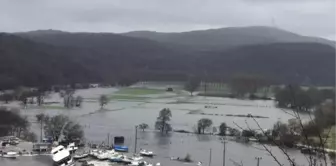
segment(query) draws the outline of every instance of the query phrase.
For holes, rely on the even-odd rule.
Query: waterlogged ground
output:
[[[212,165],[217,166],[222,165],[223,153],[223,144],[218,137],[205,135],[199,136],[192,134],[171,133],[164,136],[154,130],[154,124],[159,112],[162,108],[170,108],[172,112],[171,126],[175,129],[180,129],[193,131],[198,119],[205,117],[212,119],[215,126],[219,126],[220,122],[224,122],[231,127],[235,127],[235,123],[244,128],[247,125],[252,128],[258,127],[255,122],[248,118],[205,115],[199,114],[189,114],[190,111],[199,111],[211,114],[250,114],[270,117],[263,119],[257,119],[262,128],[271,128],[275,122],[279,120],[286,122],[291,116],[274,107],[272,101],[247,101],[221,98],[201,97],[190,97],[182,92],[170,93],[158,89],[164,89],[165,85],[157,85],[155,90],[124,89],[120,90],[115,88],[99,88],[77,91],[77,94],[85,98],[82,108],[69,110],[65,109],[57,109],[61,105],[54,105],[50,108],[21,110],[21,113],[29,118],[30,121],[35,121],[35,115],[39,113],[45,113],[51,115],[63,114],[68,116],[83,125],[87,141],[98,142],[107,141],[107,134],[111,137],[118,136],[124,136],[126,145],[130,147],[131,152],[134,148],[134,140],[135,126],[141,123],[145,123],[149,124],[150,128],[144,132],[138,131],[138,148],[148,149],[154,151],[158,156],[151,160],[153,163],[159,162],[164,166],[184,166],[187,164],[169,160],[172,157],[183,157],[190,153],[192,159],[196,161],[200,161],[208,165],[210,148],[212,152]],[[234,166],[232,161],[241,162],[245,165],[256,165],[255,157],[262,157],[260,165],[271,166],[276,164],[271,156],[264,151],[262,146],[256,143],[244,144],[233,141],[227,141],[226,148],[226,166]],[[52,165],[50,159],[45,156],[37,156],[35,157],[23,157],[16,160],[10,160],[0,159],[0,166],[14,166],[18,165],[35,166],[43,166]],[[97,100],[101,94],[107,94],[111,100],[104,110],[100,110],[99,104]],[[294,159],[299,163],[306,164],[306,159],[298,150],[287,150]],[[270,147],[283,164],[289,165],[282,153],[275,147]],[[62,101],[58,94],[54,94],[47,100],[56,101]],[[38,134],[39,130],[38,124],[32,124],[32,130]],[[215,109],[205,109],[204,106],[209,104],[219,107]],[[124,98],[114,96],[126,96]]]

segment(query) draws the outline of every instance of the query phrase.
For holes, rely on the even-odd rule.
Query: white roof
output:
[[[70,154],[70,152],[64,148],[65,147],[61,145],[59,146],[58,146],[52,149],[52,157],[53,161],[57,162],[65,158],[66,156],[67,158]]]
[[[63,148],[64,150],[64,146],[60,145],[61,146],[58,146],[54,148],[52,148],[51,153],[54,153],[58,151]]]

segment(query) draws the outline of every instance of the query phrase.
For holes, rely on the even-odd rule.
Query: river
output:
[[[204,162],[207,166],[209,162],[210,148],[212,152],[212,157],[211,162],[213,166],[218,166],[222,165],[223,157],[223,144],[218,137],[214,136],[176,133],[171,133],[167,135],[162,135],[154,130],[154,124],[161,108],[170,108],[172,112],[171,126],[175,129],[182,129],[192,131],[197,122],[201,118],[206,117],[212,119],[214,126],[219,126],[220,123],[224,122],[231,127],[235,127],[234,123],[244,128],[247,124],[252,128],[257,128],[256,124],[252,119],[240,117],[234,117],[203,115],[199,114],[188,114],[190,110],[200,110],[206,113],[213,114],[249,114],[265,116],[270,118],[256,119],[262,128],[271,128],[275,122],[279,120],[285,122],[292,117],[284,111],[274,107],[273,101],[258,101],[240,100],[223,98],[201,97],[195,97],[184,102],[176,102],[189,97],[185,96],[167,94],[163,97],[159,95],[143,101],[118,101],[114,100],[105,106],[106,110],[99,110],[99,103],[87,100],[83,104],[82,108],[78,108],[70,110],[46,109],[33,109],[21,110],[21,114],[28,117],[29,120],[34,121],[35,115],[39,113],[45,113],[51,115],[64,114],[83,125],[85,133],[85,137],[87,141],[100,142],[107,141],[107,134],[111,137],[118,136],[125,136],[125,144],[129,146],[133,153],[134,144],[135,126],[141,123],[145,123],[149,124],[150,128],[144,132],[138,131],[138,149],[142,148],[154,151],[158,156],[149,161],[159,162],[164,166],[184,166],[187,164],[169,160],[171,156],[179,157],[183,157],[190,154],[192,160]],[[232,161],[241,162],[248,166],[257,164],[255,157],[261,157],[260,166],[271,166],[276,164],[273,158],[257,143],[244,144],[233,141],[227,141],[226,146],[226,166],[234,166]],[[50,159],[44,155],[37,157],[21,157],[16,160],[8,160],[0,159],[0,166],[17,166],[21,165],[30,166],[47,166],[51,165]],[[107,94],[113,93],[118,90],[114,88],[97,88],[77,91],[76,93],[81,95],[85,98],[94,98],[104,93]],[[288,149],[288,153],[299,163],[303,165],[307,163],[306,158],[298,150]],[[284,165],[289,165],[285,157],[278,148],[271,146],[272,151]],[[204,105],[208,103],[214,104],[219,108],[213,109],[205,109]],[[38,134],[39,130],[38,124],[32,124],[31,129]],[[50,98],[61,101],[57,93]]]

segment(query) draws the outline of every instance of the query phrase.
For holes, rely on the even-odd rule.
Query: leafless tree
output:
[[[292,94],[292,99],[294,104],[292,107],[291,111],[290,111],[283,109],[284,112],[290,115],[295,119],[298,121],[300,130],[301,130],[301,134],[304,139],[304,144],[308,145],[308,158],[306,157],[307,160],[309,164],[309,166],[316,166],[318,165],[317,158],[324,166],[328,166],[327,154],[326,153],[325,149],[329,134],[330,133],[332,128],[331,126],[327,128],[327,137],[325,138],[324,139],[321,133],[322,132],[318,132],[318,137],[319,141],[317,146],[313,146],[310,140],[307,132],[305,126],[304,122],[300,114],[300,112],[304,111],[308,113],[310,120],[310,122],[314,124],[314,125],[318,125],[311,115],[311,111],[307,111],[307,109],[302,106],[297,105],[296,99],[295,96],[297,95]],[[255,117],[251,116],[250,118],[252,118],[254,122],[257,126],[260,131],[271,140],[271,143],[280,149],[280,150],[284,155],[287,159],[291,166],[299,166],[299,165],[295,160],[295,159],[290,156],[287,151],[283,146],[284,142],[278,142],[273,139],[270,135],[266,133],[255,118]],[[261,144],[264,149],[274,160],[279,166],[283,166],[284,164],[279,161],[277,157],[273,153],[269,147],[270,146],[264,145],[266,144]],[[253,131],[250,127],[248,123],[245,121],[248,130]],[[244,130],[242,127],[235,123],[234,123],[236,126],[242,130]],[[259,141],[260,141],[260,138],[259,138],[254,135],[253,137]],[[318,152],[317,156],[313,154],[313,151]],[[291,93],[295,92],[291,89]],[[288,87],[291,88],[291,86]],[[290,133],[293,134],[295,133]]]

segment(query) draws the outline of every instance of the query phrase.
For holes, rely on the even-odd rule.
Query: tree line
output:
[[[300,110],[305,112],[310,111],[314,108],[318,107],[320,105],[327,100],[335,100],[335,89],[319,89],[315,87],[310,87],[306,90],[299,86],[289,85],[288,85],[283,88],[279,88],[275,90],[275,100],[277,104],[278,107],[282,108],[286,108],[299,107]]]
[[[13,90],[14,91],[6,92],[0,94],[0,101],[2,101],[7,104],[13,101],[19,101],[23,107],[24,108],[31,105],[42,106],[44,106],[52,103],[45,102],[45,98],[51,93],[54,92],[58,92],[59,94],[63,99],[63,104],[64,108],[71,109],[77,107],[81,107],[84,100],[83,96],[77,95],[76,94],[76,89],[71,87],[66,86],[61,88],[57,87],[53,89],[49,88],[32,88],[22,87],[20,86]],[[107,95],[101,95],[98,99],[99,105],[101,109],[109,102],[109,99]]]

